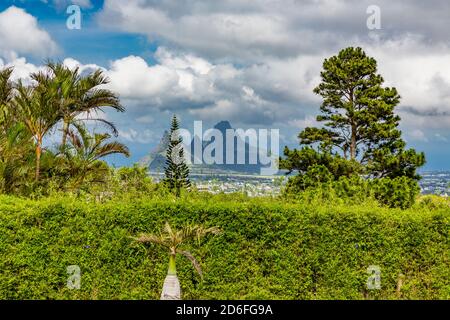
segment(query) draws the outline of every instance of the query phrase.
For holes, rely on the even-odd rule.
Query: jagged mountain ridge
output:
[[[153,172],[164,172],[164,168],[166,159],[166,151],[170,141],[170,136],[168,131],[166,130],[163,135],[158,145],[146,156],[139,161],[139,164],[148,167],[149,170]]]
[[[238,137],[234,137],[234,145],[237,146],[238,141],[243,144],[245,149],[245,164],[237,164],[237,147],[234,148],[233,160],[234,158],[233,164],[211,164],[209,165],[204,163],[200,164],[194,164],[194,147],[196,143],[201,145],[201,153],[203,156],[204,149],[214,141],[201,141],[199,136],[193,136],[191,143],[191,160],[192,164],[190,166],[192,173],[203,173],[207,174],[222,173],[233,173],[254,174],[259,173],[262,166],[259,162],[256,164],[249,164],[250,154],[253,152],[257,152],[256,148],[249,145],[247,141],[243,141]],[[157,147],[140,161],[141,164],[147,166],[151,172],[163,172],[166,158],[166,151],[170,141],[169,132],[165,131]],[[233,129],[229,121],[219,121],[213,128],[218,130],[222,133],[223,141],[223,161],[225,162],[227,158],[226,143],[226,130]]]

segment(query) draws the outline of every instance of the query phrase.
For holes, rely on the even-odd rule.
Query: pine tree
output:
[[[405,150],[406,143],[401,139],[401,132],[398,128],[400,117],[394,113],[394,109],[400,101],[400,97],[396,89],[383,86],[384,80],[377,72],[377,63],[375,59],[367,56],[361,48],[350,47],[340,51],[338,55],[325,60],[321,74],[322,81],[313,91],[324,99],[320,109],[321,113],[316,120],[323,123],[322,128],[308,127],[299,134],[300,143],[304,145],[318,145],[321,151],[337,155],[342,155],[344,159],[358,162],[366,167],[368,174],[374,177],[385,177],[406,176],[417,179],[416,168],[422,166],[425,162],[424,153],[416,153],[414,149]]]
[[[179,197],[183,188],[189,189],[191,185],[189,178],[189,168],[185,162],[184,153],[184,149],[182,143],[182,138],[176,133],[179,129],[179,123],[176,115],[174,115],[171,122],[170,137],[171,137],[169,145],[167,150],[166,157],[165,180],[166,184],[170,190],[175,191],[176,196]]]

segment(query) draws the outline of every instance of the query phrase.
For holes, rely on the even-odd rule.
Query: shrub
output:
[[[422,195],[418,197],[418,199],[417,203],[420,208],[439,209],[447,209],[450,207],[450,203],[449,198],[431,194],[432,195]]]
[[[420,192],[420,188],[416,180],[406,177],[397,177],[392,179],[388,178],[374,179],[371,182],[371,188],[374,195],[377,200],[386,205],[390,207],[396,207],[405,209],[410,207],[414,204],[416,199]]]
[[[400,208],[404,209],[409,208],[413,205],[420,192],[420,188],[416,180],[406,177],[386,178],[366,179],[356,175],[348,177],[342,176],[335,181],[324,166],[316,166],[304,174],[290,178],[284,192],[287,197],[292,196],[297,198],[310,194],[315,198],[318,194],[323,198],[334,201],[341,200],[355,202],[368,201],[372,198],[376,199],[380,204],[393,208]]]
[[[240,198],[239,202],[211,195],[200,200],[188,198],[160,200],[147,198],[130,201],[83,202],[75,198],[52,198],[36,201],[0,196],[0,299],[158,299],[167,269],[167,252],[156,246],[150,246],[149,250],[129,238],[143,232],[157,232],[167,221],[176,228],[190,223],[221,227],[223,235],[203,240],[199,246],[192,247],[192,253],[199,259],[204,271],[204,281],[200,280],[187,261],[181,259],[177,262],[181,285],[186,299],[429,299],[450,299],[449,231],[450,221],[449,209],[440,208],[432,210],[426,207],[403,210],[378,207],[372,203],[348,204],[306,203],[293,200],[272,200]],[[381,267],[381,290],[366,290],[367,269],[371,264]],[[78,265],[81,269],[81,290],[67,289],[68,265]],[[396,288],[400,274],[404,275],[404,284],[399,294]]]
[[[310,169],[303,174],[298,175],[292,178],[290,178],[287,184],[286,189],[288,193],[297,193],[305,190],[309,188],[314,188],[322,185],[331,183],[333,181],[333,177],[329,170],[323,165],[312,165]]]

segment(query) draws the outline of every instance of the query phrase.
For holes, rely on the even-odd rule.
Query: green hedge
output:
[[[91,204],[71,199],[47,199],[36,201],[0,196],[0,299],[158,299],[167,268],[167,254],[162,248],[134,243],[130,238],[141,232],[153,232],[160,229],[166,220],[175,226],[198,222],[207,226],[219,226],[224,232],[221,236],[205,238],[200,244],[189,247],[205,269],[202,282],[186,259],[178,258],[178,271],[185,299],[446,299],[450,299],[449,225],[449,208],[399,210],[376,207],[371,204],[353,206],[288,203],[275,200],[246,200],[238,203],[213,197],[209,201],[189,200],[137,200],[126,203],[112,201],[102,204]],[[68,265],[79,265],[82,273],[81,290],[71,290],[66,287],[67,276],[66,269]],[[381,290],[366,290],[367,269],[371,264],[381,267]],[[404,275],[403,286],[399,294],[396,289],[400,273]]]

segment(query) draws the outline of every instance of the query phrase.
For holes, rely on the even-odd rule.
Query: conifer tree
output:
[[[381,75],[377,73],[377,63],[375,59],[370,57],[360,48],[349,47],[340,51],[338,55],[325,59],[321,76],[322,81],[313,91],[324,99],[320,108],[321,114],[317,116],[317,121],[324,124],[320,127],[307,127],[299,135],[301,145],[317,145],[322,152],[341,156],[345,159],[365,166],[367,174],[373,177],[390,177],[405,176],[415,179],[420,178],[416,173],[416,169],[425,163],[425,157],[423,153],[418,153],[413,149],[405,150],[406,144],[401,137],[401,132],[398,128],[400,117],[394,113],[394,109],[400,101],[400,97],[396,89],[383,86],[384,80]],[[292,154],[286,149],[288,158],[292,158]]]
[[[176,115],[174,115],[171,122],[170,135],[170,142],[166,154],[165,181],[169,189],[175,192],[176,196],[179,197],[183,188],[189,189],[191,185],[189,178],[189,168],[185,162],[184,151],[182,140],[178,133],[179,127],[179,123]]]

